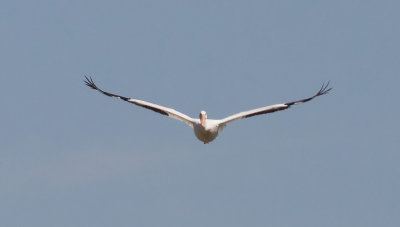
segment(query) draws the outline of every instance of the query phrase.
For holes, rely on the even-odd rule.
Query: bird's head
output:
[[[205,128],[207,116],[207,113],[203,110],[202,112],[201,110],[199,117],[202,127]]]

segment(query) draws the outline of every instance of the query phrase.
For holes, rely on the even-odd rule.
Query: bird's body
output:
[[[118,98],[131,103],[151,110],[156,112],[184,122],[192,127],[197,138],[205,144],[213,141],[226,126],[229,123],[238,120],[258,115],[270,113],[286,109],[293,105],[307,102],[318,96],[326,94],[333,88],[328,88],[329,82],[325,85],[323,84],[320,90],[312,97],[292,102],[267,106],[251,110],[238,113],[219,120],[211,119],[207,119],[207,115],[205,111],[201,111],[198,119],[190,117],[173,109],[165,107],[141,100],[129,98],[109,93],[102,90],[97,87],[91,78],[86,77],[85,81],[86,85],[108,96]]]
[[[199,121],[194,123],[193,125],[193,129],[195,134],[198,139],[206,144],[212,141],[217,137],[219,133],[224,127],[224,125],[220,124],[220,120],[206,119],[206,123],[204,128],[201,124],[199,119]]]

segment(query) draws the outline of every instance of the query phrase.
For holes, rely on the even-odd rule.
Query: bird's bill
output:
[[[200,116],[200,121],[203,128],[205,128],[206,118],[207,120],[207,115],[205,113],[201,113]]]

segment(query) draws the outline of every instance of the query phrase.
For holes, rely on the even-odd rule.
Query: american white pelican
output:
[[[328,88],[329,82],[326,84],[324,83],[318,92],[314,96],[304,99],[292,102],[267,106],[259,108],[238,113],[219,120],[207,119],[207,114],[205,111],[201,111],[198,119],[192,118],[173,109],[137,99],[127,98],[122,96],[109,93],[102,90],[96,86],[91,77],[86,77],[85,81],[86,85],[108,96],[118,98],[131,103],[151,110],[164,115],[180,120],[184,122],[194,129],[194,132],[197,138],[205,144],[213,141],[228,123],[241,119],[263,114],[271,113],[277,111],[284,110],[295,104],[304,103],[314,99],[315,97],[327,94],[332,88]]]

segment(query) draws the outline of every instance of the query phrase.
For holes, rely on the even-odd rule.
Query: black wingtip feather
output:
[[[108,96],[118,98],[128,102],[130,102],[130,100],[130,98],[125,97],[107,92],[104,91],[97,87],[91,77],[85,76],[85,80],[84,81],[87,86],[100,92]],[[151,110],[164,115],[169,116],[168,112],[166,112],[157,108],[147,105],[135,102],[131,102],[132,103],[136,105],[141,106],[143,107]]]
[[[323,83],[320,89],[314,96],[304,99],[292,102],[285,103],[285,105],[290,106],[295,104],[304,103],[309,101],[315,98],[316,97],[323,95],[328,94],[328,92],[332,90],[332,87],[329,87],[330,81],[326,82],[328,83]]]
[[[328,92],[332,90],[332,87],[328,88],[330,83],[330,81],[329,81],[325,84],[324,82],[321,87],[321,88],[315,96],[315,97],[318,96],[328,94]]]
[[[91,88],[97,90],[98,90],[98,88],[95,84],[92,78],[90,77],[85,76],[85,79],[87,80],[84,80],[85,84]]]
[[[94,82],[92,78],[90,77],[85,76],[85,80],[84,81],[87,86],[100,92],[103,93],[103,94],[108,96],[117,98],[121,99],[125,101],[129,101],[129,98],[118,95],[103,91],[102,89],[98,88],[96,84]]]

